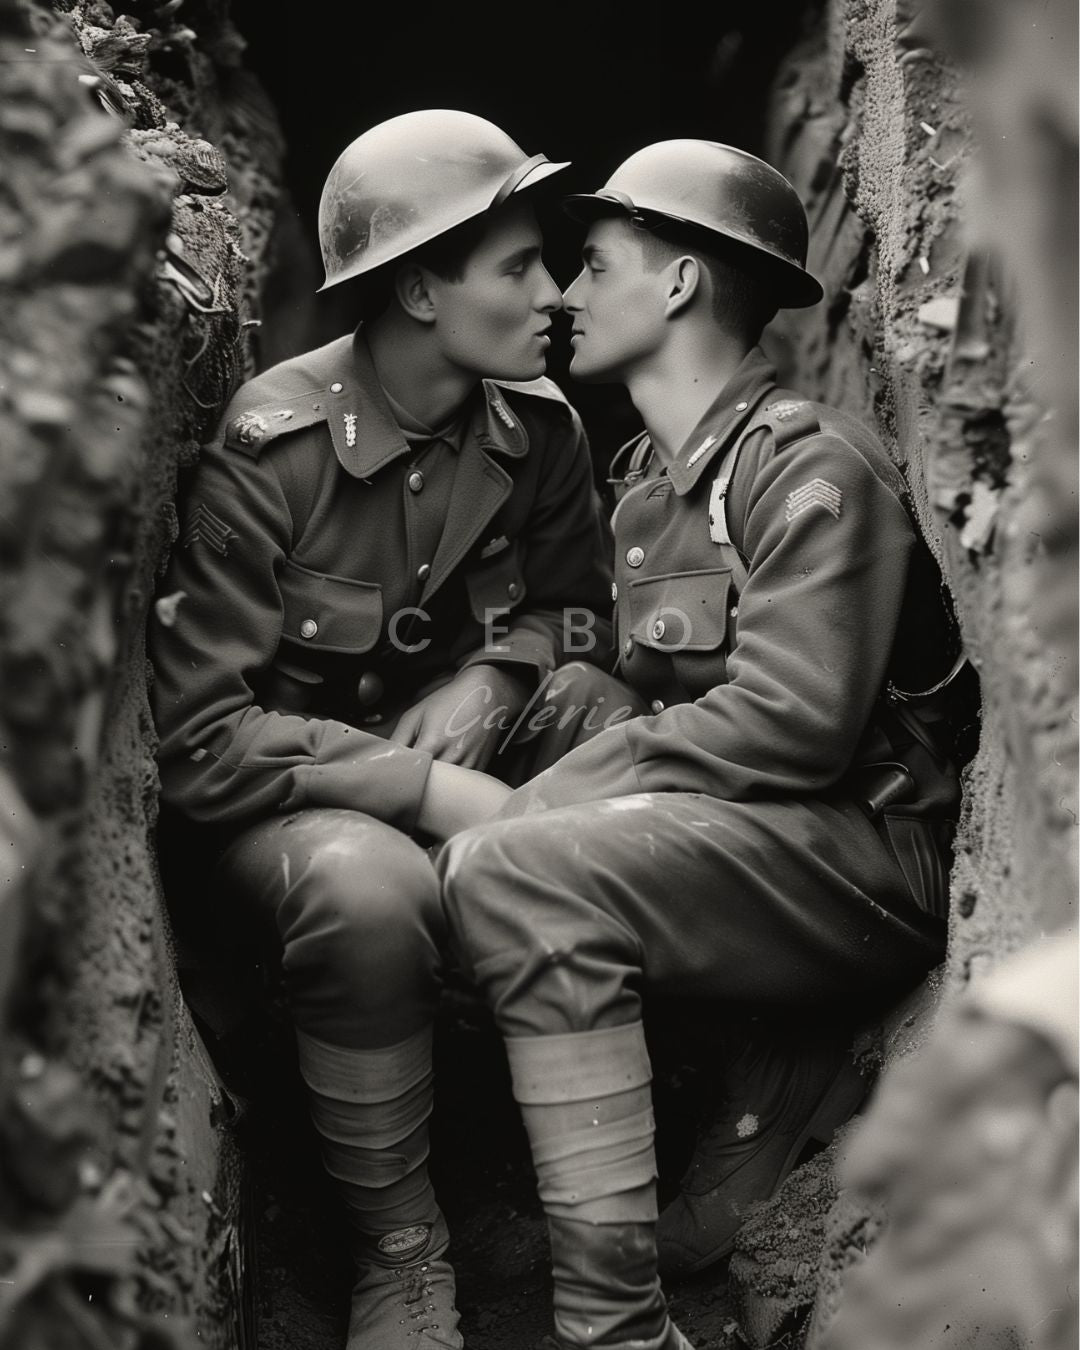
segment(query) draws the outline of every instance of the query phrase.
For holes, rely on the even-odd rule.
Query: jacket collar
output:
[[[692,490],[713,460],[724,453],[743,430],[763,400],[775,388],[776,372],[759,347],[754,347],[747,354],[732,377],[723,387],[667,469],[677,495],[684,495]]]
[[[375,370],[361,324],[350,341],[330,344],[323,372],[326,418],[337,458],[348,474],[367,479],[398,457],[415,451],[395,418]],[[515,457],[525,455],[529,441],[520,419],[510,409],[495,381],[483,380],[481,395],[474,395],[475,407],[472,415],[455,423],[454,448],[459,449],[467,428],[482,448]]]
[[[496,452],[514,458],[520,458],[527,453],[529,441],[525,428],[517,414],[511,409],[504,396],[505,390],[494,380],[485,379],[482,383],[483,399],[478,401],[472,427],[474,437],[484,450]]]

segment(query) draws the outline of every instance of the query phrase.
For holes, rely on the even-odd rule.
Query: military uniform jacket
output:
[[[610,541],[596,502],[587,447],[579,419],[550,380],[514,385],[485,381],[466,407],[456,441],[426,451],[421,466],[390,411],[359,332],[271,369],[239,389],[196,470],[164,590],[179,599],[171,622],[156,621],[151,632],[163,797],[195,820],[226,821],[315,806],[349,806],[406,830],[413,827],[430,765],[429,755],[385,739],[398,714],[424,691],[478,661],[510,666],[537,684],[564,657],[564,609],[609,613]],[[485,650],[486,621],[497,650]]]
[[[907,688],[924,688],[943,673],[937,631],[918,616],[940,612],[939,582],[908,512],[904,479],[866,428],[842,413],[777,389],[772,367],[756,347],[746,358],[666,471],[655,461],[625,489],[614,514],[616,623],[621,676],[652,706],[652,714],[606,729],[518,792],[546,807],[644,792],[693,792],[735,802],[835,794],[854,765],[891,755],[873,721],[888,676]],[[948,809],[955,800],[955,773],[930,764],[918,747],[923,809]],[[732,544],[717,544],[717,510],[724,510]],[[739,452],[729,485],[721,479],[721,467],[736,444]]]

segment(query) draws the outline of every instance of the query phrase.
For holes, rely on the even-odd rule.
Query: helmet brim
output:
[[[564,212],[579,223],[590,224],[601,218],[616,216],[630,216],[633,212],[633,208],[612,198],[595,194],[573,194],[565,197],[562,204]]]
[[[812,274],[752,239],[733,231],[719,230],[670,213],[635,207],[629,200],[623,202],[605,193],[568,195],[563,202],[563,211],[578,223],[589,225],[601,219],[622,217],[628,219],[638,215],[657,220],[664,219],[730,240],[752,250],[757,259],[768,263],[770,272],[777,281],[777,302],[780,308],[809,308],[819,303],[824,297],[823,287]]]
[[[533,167],[514,188],[510,195],[514,196],[539,184],[546,179],[570,166],[570,161],[553,163],[549,162],[544,162]]]

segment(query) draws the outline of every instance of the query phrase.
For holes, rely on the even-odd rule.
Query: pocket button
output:
[[[299,628],[300,636],[304,639],[309,640],[314,638],[318,632],[318,624],[314,619],[309,618],[302,621]]]

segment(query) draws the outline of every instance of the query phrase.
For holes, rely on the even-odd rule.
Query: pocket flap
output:
[[[724,568],[667,574],[631,580],[628,590],[630,633],[639,644],[667,652],[715,650],[724,644],[728,631],[729,607],[732,602],[731,569]]]
[[[519,563],[517,542],[482,562],[467,573],[465,578],[472,615],[482,625],[489,614],[494,615],[503,614],[519,605],[526,596],[526,587]]]
[[[379,642],[383,615],[382,588],[376,584],[314,572],[288,561],[280,575],[279,584],[284,606],[282,638],[299,646],[323,651],[360,654],[370,650]]]

